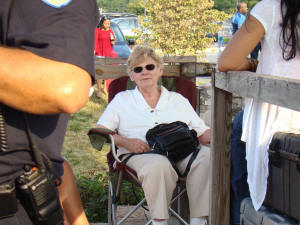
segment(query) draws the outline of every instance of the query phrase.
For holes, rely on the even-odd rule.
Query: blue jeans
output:
[[[246,147],[245,142],[241,141],[243,115],[243,111],[240,111],[235,117],[233,122],[232,133],[231,156],[231,220],[232,224],[236,225],[240,225],[240,209],[241,201],[246,197],[250,197],[249,189],[247,181],[247,163],[245,158],[246,152]]]

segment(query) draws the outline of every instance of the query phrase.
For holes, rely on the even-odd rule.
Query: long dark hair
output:
[[[299,34],[300,32],[300,0],[281,0],[281,7],[282,23],[281,25],[282,29],[282,39],[283,43],[281,43],[282,53],[283,58],[287,61],[294,58],[299,50],[298,55],[300,52]]]
[[[103,24],[106,20],[110,20],[108,17],[104,16],[102,16],[99,23],[97,27],[101,29],[103,29]]]

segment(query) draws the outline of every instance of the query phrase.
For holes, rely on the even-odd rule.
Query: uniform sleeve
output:
[[[119,108],[120,96],[118,95],[116,95],[113,99],[107,106],[103,113],[100,117],[97,123],[97,125],[102,125],[111,130],[116,131],[118,130],[120,121],[119,111],[120,107]]]
[[[94,78],[94,32],[98,19],[99,14],[96,2],[95,0],[79,0],[65,1],[69,3],[62,7],[54,7],[42,0],[33,0],[31,1],[18,1],[11,10],[10,27],[8,37],[8,45],[19,47],[30,51],[42,57],[48,58],[57,61],[69,63],[80,67],[87,71]]]
[[[274,15],[275,10],[274,8],[275,6],[273,1],[268,0],[264,0],[257,3],[250,12],[250,14],[254,17],[261,23],[264,28],[266,35],[273,25],[275,17],[275,13]]]
[[[237,22],[238,28],[240,28],[244,22],[246,17],[242,15],[242,17],[241,15]]]

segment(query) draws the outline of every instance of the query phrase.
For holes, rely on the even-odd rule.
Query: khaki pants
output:
[[[143,154],[131,157],[127,164],[128,166],[132,168],[137,172],[138,178],[142,185],[150,211],[151,217],[154,219],[169,219],[168,208],[174,189],[175,189],[178,178],[177,174],[166,157],[158,154]],[[190,213],[190,218],[200,217],[209,215],[209,188],[210,184],[209,180],[210,168],[210,148],[201,145],[201,149],[198,154],[192,165],[189,173],[186,178],[186,184],[189,201]],[[181,173],[184,172],[190,156],[177,163],[177,165]]]

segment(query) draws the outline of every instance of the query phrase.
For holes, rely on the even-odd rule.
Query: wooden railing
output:
[[[211,75],[212,69],[215,65],[211,63],[203,63],[197,62],[197,58],[194,56],[172,56],[163,58],[164,64],[164,76],[182,76],[194,81],[196,76]],[[126,69],[127,58],[103,58],[95,57],[95,65],[96,79],[114,79],[123,76],[127,76]]]
[[[211,176],[212,180],[211,193],[210,220],[210,225],[230,225],[230,178],[231,156],[231,142],[232,120],[232,93],[245,97],[250,97],[298,111],[300,111],[300,80],[284,78],[275,76],[265,75],[261,75],[254,73],[243,71],[241,72],[213,73],[212,82],[213,87],[212,98],[212,142],[211,146],[212,152],[212,169]]]

